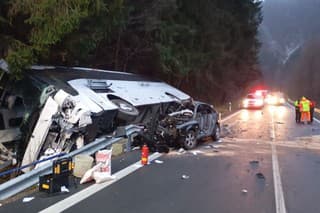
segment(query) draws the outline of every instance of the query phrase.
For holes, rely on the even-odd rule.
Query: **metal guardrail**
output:
[[[39,177],[39,176],[43,175],[48,174],[51,172],[52,165],[51,163],[49,164],[19,176],[0,185],[0,200],[4,200],[38,183]],[[90,155],[96,152],[97,151],[102,149],[119,141],[122,138],[109,138],[111,139],[104,138],[101,138],[97,139],[93,142],[83,147],[63,156],[64,157],[72,157],[79,154],[86,154]]]

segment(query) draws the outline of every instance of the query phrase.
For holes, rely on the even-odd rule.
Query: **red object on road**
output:
[[[149,148],[148,147],[145,143],[142,148],[141,155],[141,164],[143,165],[147,165],[148,163]]]

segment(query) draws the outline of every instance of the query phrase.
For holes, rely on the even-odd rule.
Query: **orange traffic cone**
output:
[[[141,155],[141,164],[143,165],[147,165],[148,163],[149,148],[148,147],[145,143],[142,148]]]

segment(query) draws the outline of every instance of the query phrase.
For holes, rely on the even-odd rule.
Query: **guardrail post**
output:
[[[229,101],[228,106],[229,112],[232,111],[232,103],[230,102]]]
[[[126,145],[126,152],[130,152],[131,150],[132,136],[132,134],[130,134],[129,136],[128,134],[128,139]]]
[[[220,134],[224,133],[223,132],[222,118],[222,114],[220,112],[218,115],[218,121],[220,125]]]

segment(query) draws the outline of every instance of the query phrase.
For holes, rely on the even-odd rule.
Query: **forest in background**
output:
[[[315,37],[315,38],[308,41],[294,54],[288,62],[283,69],[282,77],[286,80],[282,84],[282,86],[286,91],[289,96],[295,99],[305,96],[319,103],[320,99],[320,74],[319,70],[320,66],[320,62],[318,58],[320,53],[320,36]]]
[[[141,74],[160,79],[188,93],[197,99],[217,104],[236,98],[253,82],[262,78],[257,65],[257,55],[260,47],[257,37],[257,30],[262,20],[261,9],[261,2],[253,0],[139,0],[132,1],[124,0],[3,0],[0,3],[0,57],[6,60],[14,77],[19,78],[24,74],[23,69],[32,64],[79,66],[131,72]]]
[[[319,104],[320,98],[320,71],[320,64],[317,58],[320,52],[320,22],[318,21],[320,17],[320,0],[267,0],[263,2],[263,21],[260,27],[260,40],[262,44],[260,52],[260,67],[264,75],[264,79],[270,84],[284,91],[293,99],[305,96],[317,101]]]

